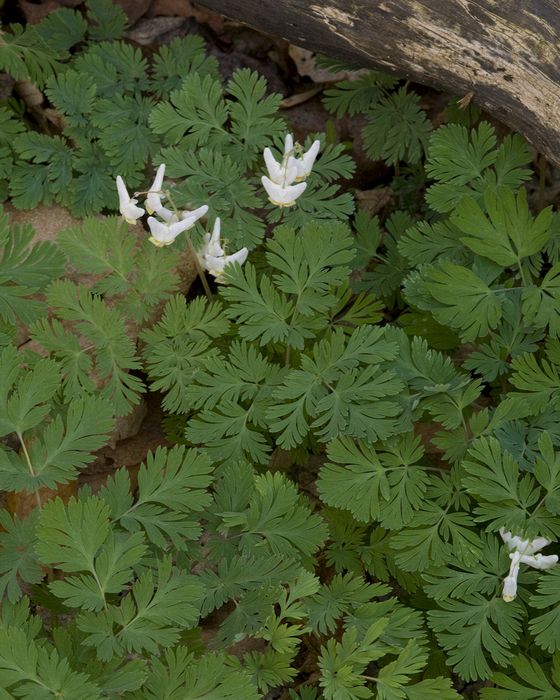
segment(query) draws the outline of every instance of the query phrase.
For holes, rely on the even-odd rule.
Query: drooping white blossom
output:
[[[164,175],[165,175],[165,164],[161,164],[158,168],[153,182],[148,192],[145,204],[148,214],[159,213],[161,216],[160,211],[163,207],[161,201],[163,195],[162,191]]]
[[[221,222],[220,218],[216,218],[212,233],[206,233],[204,237],[203,244],[197,254],[201,267],[213,275],[218,283],[223,282],[223,276],[224,269],[227,264],[237,262],[240,266],[245,262],[248,256],[248,249],[245,247],[230,255],[226,255],[225,251],[221,244]]]
[[[186,230],[191,228],[201,217],[205,216],[208,210],[208,205],[204,205],[192,211],[186,210],[182,211],[181,216],[181,223],[187,222],[187,228]]]
[[[217,282],[223,282],[223,278],[222,276],[226,265],[233,263],[237,263],[241,265],[245,262],[248,256],[248,249],[245,247],[230,255],[226,255],[218,257],[216,256],[207,255],[205,259],[206,263],[206,268],[210,274],[214,276]]]
[[[130,197],[125,184],[121,176],[116,176],[116,182],[119,199],[119,211],[126,221],[130,224],[135,225],[138,219],[144,215],[145,211],[141,207],[137,206],[137,199]]]
[[[293,185],[282,185],[274,182],[266,176],[262,176],[261,181],[268,195],[270,202],[277,206],[284,207],[288,207],[293,205],[297,199],[305,190],[308,184],[304,182]]]
[[[171,244],[179,234],[187,230],[188,226],[182,222],[166,223],[160,221],[154,217],[148,217],[147,221],[152,235],[149,239],[149,241],[158,247],[166,246]]]
[[[308,177],[312,170],[315,161],[320,149],[320,140],[315,140],[307,152],[303,153],[301,157],[295,159],[296,165],[298,172],[296,180],[302,180]]]
[[[558,561],[558,555],[542,555],[538,551],[552,542],[544,537],[538,537],[532,540],[524,539],[520,536],[516,536],[501,527],[500,532],[502,539],[510,551],[509,557],[511,561],[510,570],[504,580],[502,593],[502,597],[505,602],[510,602],[514,600],[517,594],[517,580],[519,572],[520,564],[525,564],[533,568],[541,570],[548,569],[554,566]]]
[[[198,255],[202,265],[204,266],[204,260],[207,255],[218,257],[225,255],[225,252],[221,246],[220,237],[221,222],[219,216],[215,221],[212,233],[207,232],[204,234],[203,245],[198,251]]]

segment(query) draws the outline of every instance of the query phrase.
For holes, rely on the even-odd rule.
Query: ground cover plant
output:
[[[532,154],[518,135],[501,136],[472,106],[461,109],[452,101],[443,124],[434,128],[415,91],[402,81],[372,72],[325,90],[324,103],[334,116],[365,114],[364,145],[372,161],[385,161],[394,199],[378,216],[358,209],[348,182],[355,167],[344,146],[322,132],[295,143],[264,78],[245,68],[224,83],[200,39],[185,36],[147,56],[120,38],[126,23],[123,13],[105,1],[88,0],[86,11],[59,9],[35,27],[4,27],[0,66],[44,93],[59,120],[48,128],[13,99],[0,108],[2,193],[18,209],[60,203],[85,219],[50,241],[37,241],[33,229],[0,215],[0,489],[9,494],[31,494],[35,506],[21,518],[6,507],[0,511],[0,698],[167,700],[280,698],[294,700],[415,700],[560,698],[560,566],[556,565],[560,530],[560,227],[557,213],[531,196]],[[118,466],[99,490],[75,484],[120,420],[148,393],[160,395],[169,443],[148,455],[137,474]],[[181,289],[181,266],[190,259],[202,280],[186,294]]]

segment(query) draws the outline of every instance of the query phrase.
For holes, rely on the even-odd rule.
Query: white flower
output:
[[[161,164],[158,168],[154,181],[149,190],[145,203],[146,209],[149,214],[156,213],[160,214],[160,210],[163,208],[161,203],[163,182],[166,167],[165,164]]]
[[[174,241],[177,236],[188,228],[188,226],[182,222],[167,223],[163,223],[153,217],[148,217],[147,221],[152,235],[149,239],[149,241],[158,247],[169,245]]]
[[[143,208],[137,206],[137,199],[130,197],[124,182],[121,176],[116,176],[116,182],[119,198],[119,209],[121,214],[129,224],[136,224],[137,220],[145,213]]]
[[[284,157],[282,163],[278,163],[272,154],[271,150],[268,147],[264,149],[263,155],[269,175],[271,181],[283,187],[292,184],[298,175],[298,167],[295,160],[292,156]]]
[[[187,229],[191,228],[196,222],[198,220],[206,214],[208,210],[208,205],[204,205],[192,211],[186,210],[182,212],[182,219],[180,223],[183,223],[187,222]]]
[[[514,576],[507,576],[504,580],[502,592],[502,597],[505,602],[512,602],[516,598],[517,590],[517,574]]]
[[[551,543],[551,541],[543,537],[538,537],[533,540],[523,539],[519,536],[514,536],[511,532],[505,531],[505,528],[500,528],[499,532],[504,542],[510,551],[517,550],[523,554],[532,555]]]
[[[208,206],[204,205],[192,211],[184,210],[181,215],[181,220],[189,220],[190,224],[188,228],[192,227],[197,220],[206,214],[208,210]],[[163,206],[161,206],[157,211],[158,216],[163,219],[166,223],[171,224],[177,223],[180,220],[175,213]]]
[[[558,561],[558,555],[541,555],[538,551],[552,542],[544,537],[538,537],[532,540],[523,539],[519,536],[515,536],[501,527],[500,532],[502,539],[510,551],[509,555],[511,562],[509,573],[504,580],[502,596],[505,602],[510,602],[515,599],[517,592],[517,580],[521,562],[536,569],[543,570],[553,567]]]
[[[269,197],[270,202],[276,206],[287,207],[292,206],[296,200],[305,190],[307,186],[305,182],[294,185],[283,186],[274,182],[266,176],[262,176],[261,181]]]
[[[551,568],[558,562],[558,555],[543,555],[539,553],[535,555],[522,555],[520,562],[527,564],[533,568],[543,570]]]
[[[206,268],[210,274],[214,276],[217,282],[222,282],[223,280],[222,274],[223,274],[225,266],[231,263],[237,263],[241,265],[245,262],[248,256],[248,249],[245,247],[235,253],[219,257],[208,255],[205,258]]]
[[[301,157],[295,157],[296,150],[301,150],[300,146],[294,146],[292,134],[287,134],[285,138],[284,152],[281,164],[273,156],[270,148],[265,148],[263,153],[264,159],[268,172],[268,176],[263,176],[261,180],[271,202],[278,206],[285,207],[292,206],[296,200],[306,190],[306,183],[301,182],[310,174],[320,148],[320,141],[316,140],[307,152],[303,153]]]
[[[175,223],[179,220],[175,213],[165,207],[162,205],[154,212],[167,223]]]
[[[315,140],[309,150],[303,154],[300,158],[295,159],[298,172],[297,176],[297,180],[301,180],[307,178],[311,172],[313,165],[320,149],[320,140]]]
[[[244,247],[235,253],[227,256],[221,245],[220,235],[221,233],[221,223],[220,218],[216,218],[212,233],[206,233],[204,237],[204,242],[197,254],[202,267],[215,277],[217,282],[223,282],[223,276],[224,269],[227,264],[237,262],[240,266],[245,262],[248,256],[248,249]]]
[[[202,265],[206,265],[204,259],[207,254],[214,257],[220,257],[226,254],[221,246],[220,241],[220,234],[221,222],[219,216],[215,222],[212,233],[205,233],[204,236],[202,248],[197,252]]]

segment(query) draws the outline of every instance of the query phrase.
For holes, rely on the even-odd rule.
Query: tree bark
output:
[[[560,1],[554,0],[403,0],[197,0],[201,4],[232,18],[240,20],[264,32],[284,38],[297,45],[410,79],[460,97],[472,92],[474,102],[523,136],[539,151],[560,167]]]

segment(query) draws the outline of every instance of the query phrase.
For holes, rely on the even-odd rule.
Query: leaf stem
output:
[[[519,259],[518,257],[517,262],[518,266],[522,283],[524,287],[528,287],[520,257]]]
[[[31,476],[35,478],[37,476],[34,470],[29,453],[25,444],[22,434],[18,430],[16,433],[21,445],[22,451],[29,470]],[[42,503],[40,494],[38,489],[34,489],[35,498],[36,500],[37,506],[40,510],[42,507]]]
[[[193,259],[197,273],[202,284],[206,295],[209,301],[212,302],[213,300],[213,295],[203,270],[200,264],[196,251],[195,251],[191,240],[189,235],[187,238],[188,242],[189,250]]]
[[[189,250],[193,259],[196,271],[204,289],[206,295],[209,301],[213,302],[213,295],[199,260],[191,240],[190,235],[187,235],[187,239]],[[169,190],[164,190],[163,193],[171,205],[178,220],[179,218],[179,211],[173,199]]]

